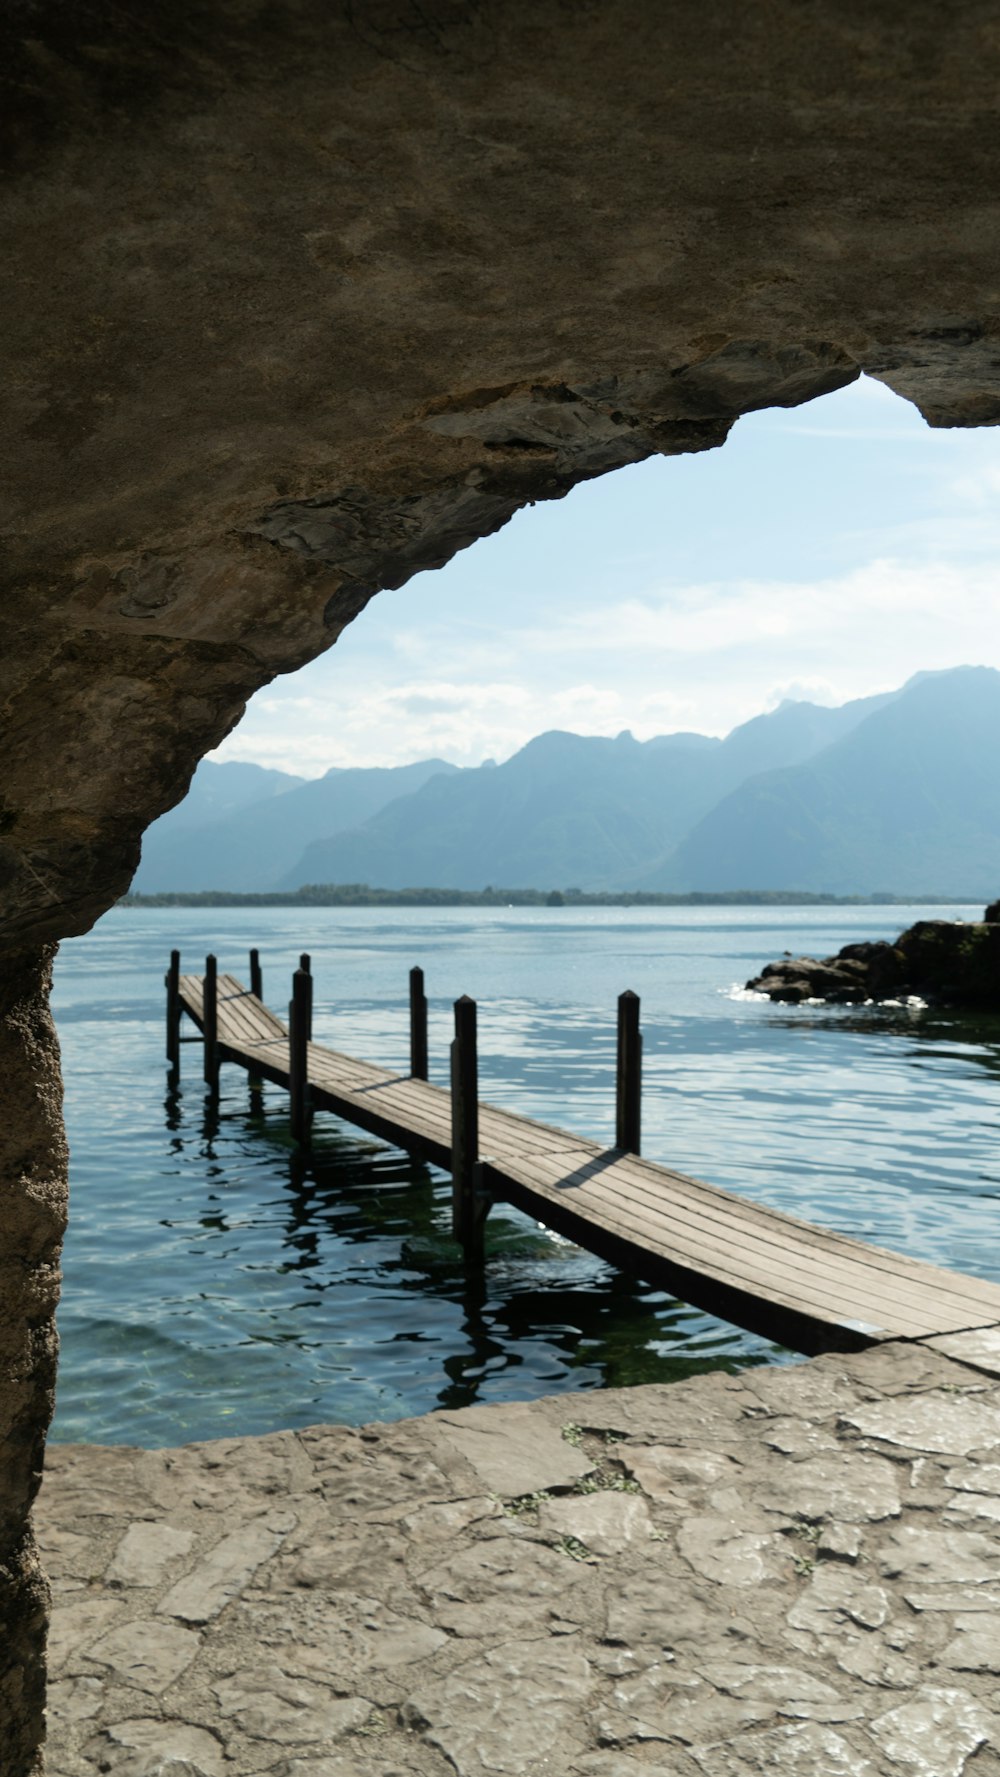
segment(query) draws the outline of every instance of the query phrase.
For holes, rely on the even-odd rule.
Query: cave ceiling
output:
[[[0,671],[5,733],[0,805],[0,892],[9,949],[83,930],[128,886],[144,825],[181,796],[199,757],[227,734],[254,689],[322,652],[377,591],[445,561],[531,501],[558,497],[579,481],[650,456],[718,447],[741,412],[813,399],[867,371],[915,403],[933,426],[993,425],[1000,416],[1000,131],[1000,16],[992,5],[629,0],[373,0],[149,0],[140,5],[14,0],[0,22],[3,150],[3,636]]]

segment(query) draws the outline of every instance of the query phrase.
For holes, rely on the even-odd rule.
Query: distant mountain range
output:
[[[311,782],[251,765],[201,764],[185,801],[149,829],[134,887],[139,892],[212,889],[265,890],[321,883],[366,883],[383,888],[481,889],[485,886],[668,890],[798,889],[832,894],[910,893],[992,897],[1000,884],[1000,673],[980,666],[917,676],[898,691],[829,708],[793,701],[737,727],[723,740],[683,732],[639,743],[627,732],[612,740],[553,731],[536,737],[504,764],[460,770],[437,759],[392,769],[335,770]]]
[[[976,667],[920,677],[846,734],[802,764],[750,778],[708,812],[670,857],[644,883],[650,888],[767,888],[790,885],[833,892],[896,892],[993,895],[1000,884],[1000,673]]]
[[[186,797],[177,807],[151,825],[143,841],[142,860],[132,887],[142,892],[176,889],[266,889],[272,887],[315,839],[362,826],[395,798],[407,798],[437,773],[446,778],[458,769],[440,759],[394,768],[331,769],[321,779],[309,780],[250,764],[201,762]]]

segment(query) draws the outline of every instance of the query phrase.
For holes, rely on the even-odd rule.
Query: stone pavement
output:
[[[903,1345],[661,1387],[580,1394],[355,1429],[334,1426],[148,1452],[129,1448],[53,1446],[37,1519],[55,1591],[48,1768],[52,1777],[452,1777],[752,1777],[1000,1777],[1000,1349],[972,1334],[936,1341],[937,1350]]]

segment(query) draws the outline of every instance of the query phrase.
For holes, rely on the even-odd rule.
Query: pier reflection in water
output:
[[[280,1155],[285,1193],[281,1213],[283,1270],[298,1275],[312,1303],[312,1337],[325,1341],[328,1360],[338,1344],[349,1350],[351,1341],[338,1327],[338,1314],[351,1315],[357,1291],[363,1315],[374,1311],[380,1328],[372,1343],[386,1351],[382,1364],[397,1388],[423,1387],[436,1407],[465,1407],[491,1395],[514,1398],[567,1384],[615,1386],[672,1379],[722,1364],[734,1368],[770,1353],[763,1343],[730,1329],[601,1263],[505,1206],[494,1207],[486,1229],[487,1266],[469,1270],[451,1236],[451,1183],[439,1170],[341,1127],[318,1125],[308,1157],[288,1149],[279,1093],[270,1100],[273,1122],[263,1115],[247,1119],[257,1138],[265,1136]],[[332,1246],[339,1255],[336,1272],[328,1265]],[[373,1272],[378,1274],[378,1301],[373,1303]]]

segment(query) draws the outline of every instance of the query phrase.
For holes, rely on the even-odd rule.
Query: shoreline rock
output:
[[[982,922],[930,920],[916,922],[894,941],[851,942],[829,958],[792,957],[767,965],[758,976],[745,983],[748,990],[765,994],[774,1001],[794,1003],[817,999],[831,1003],[858,1004],[879,1000],[917,998],[933,1006],[967,1007],[978,1010],[1000,1010],[1000,900],[987,907]]]

